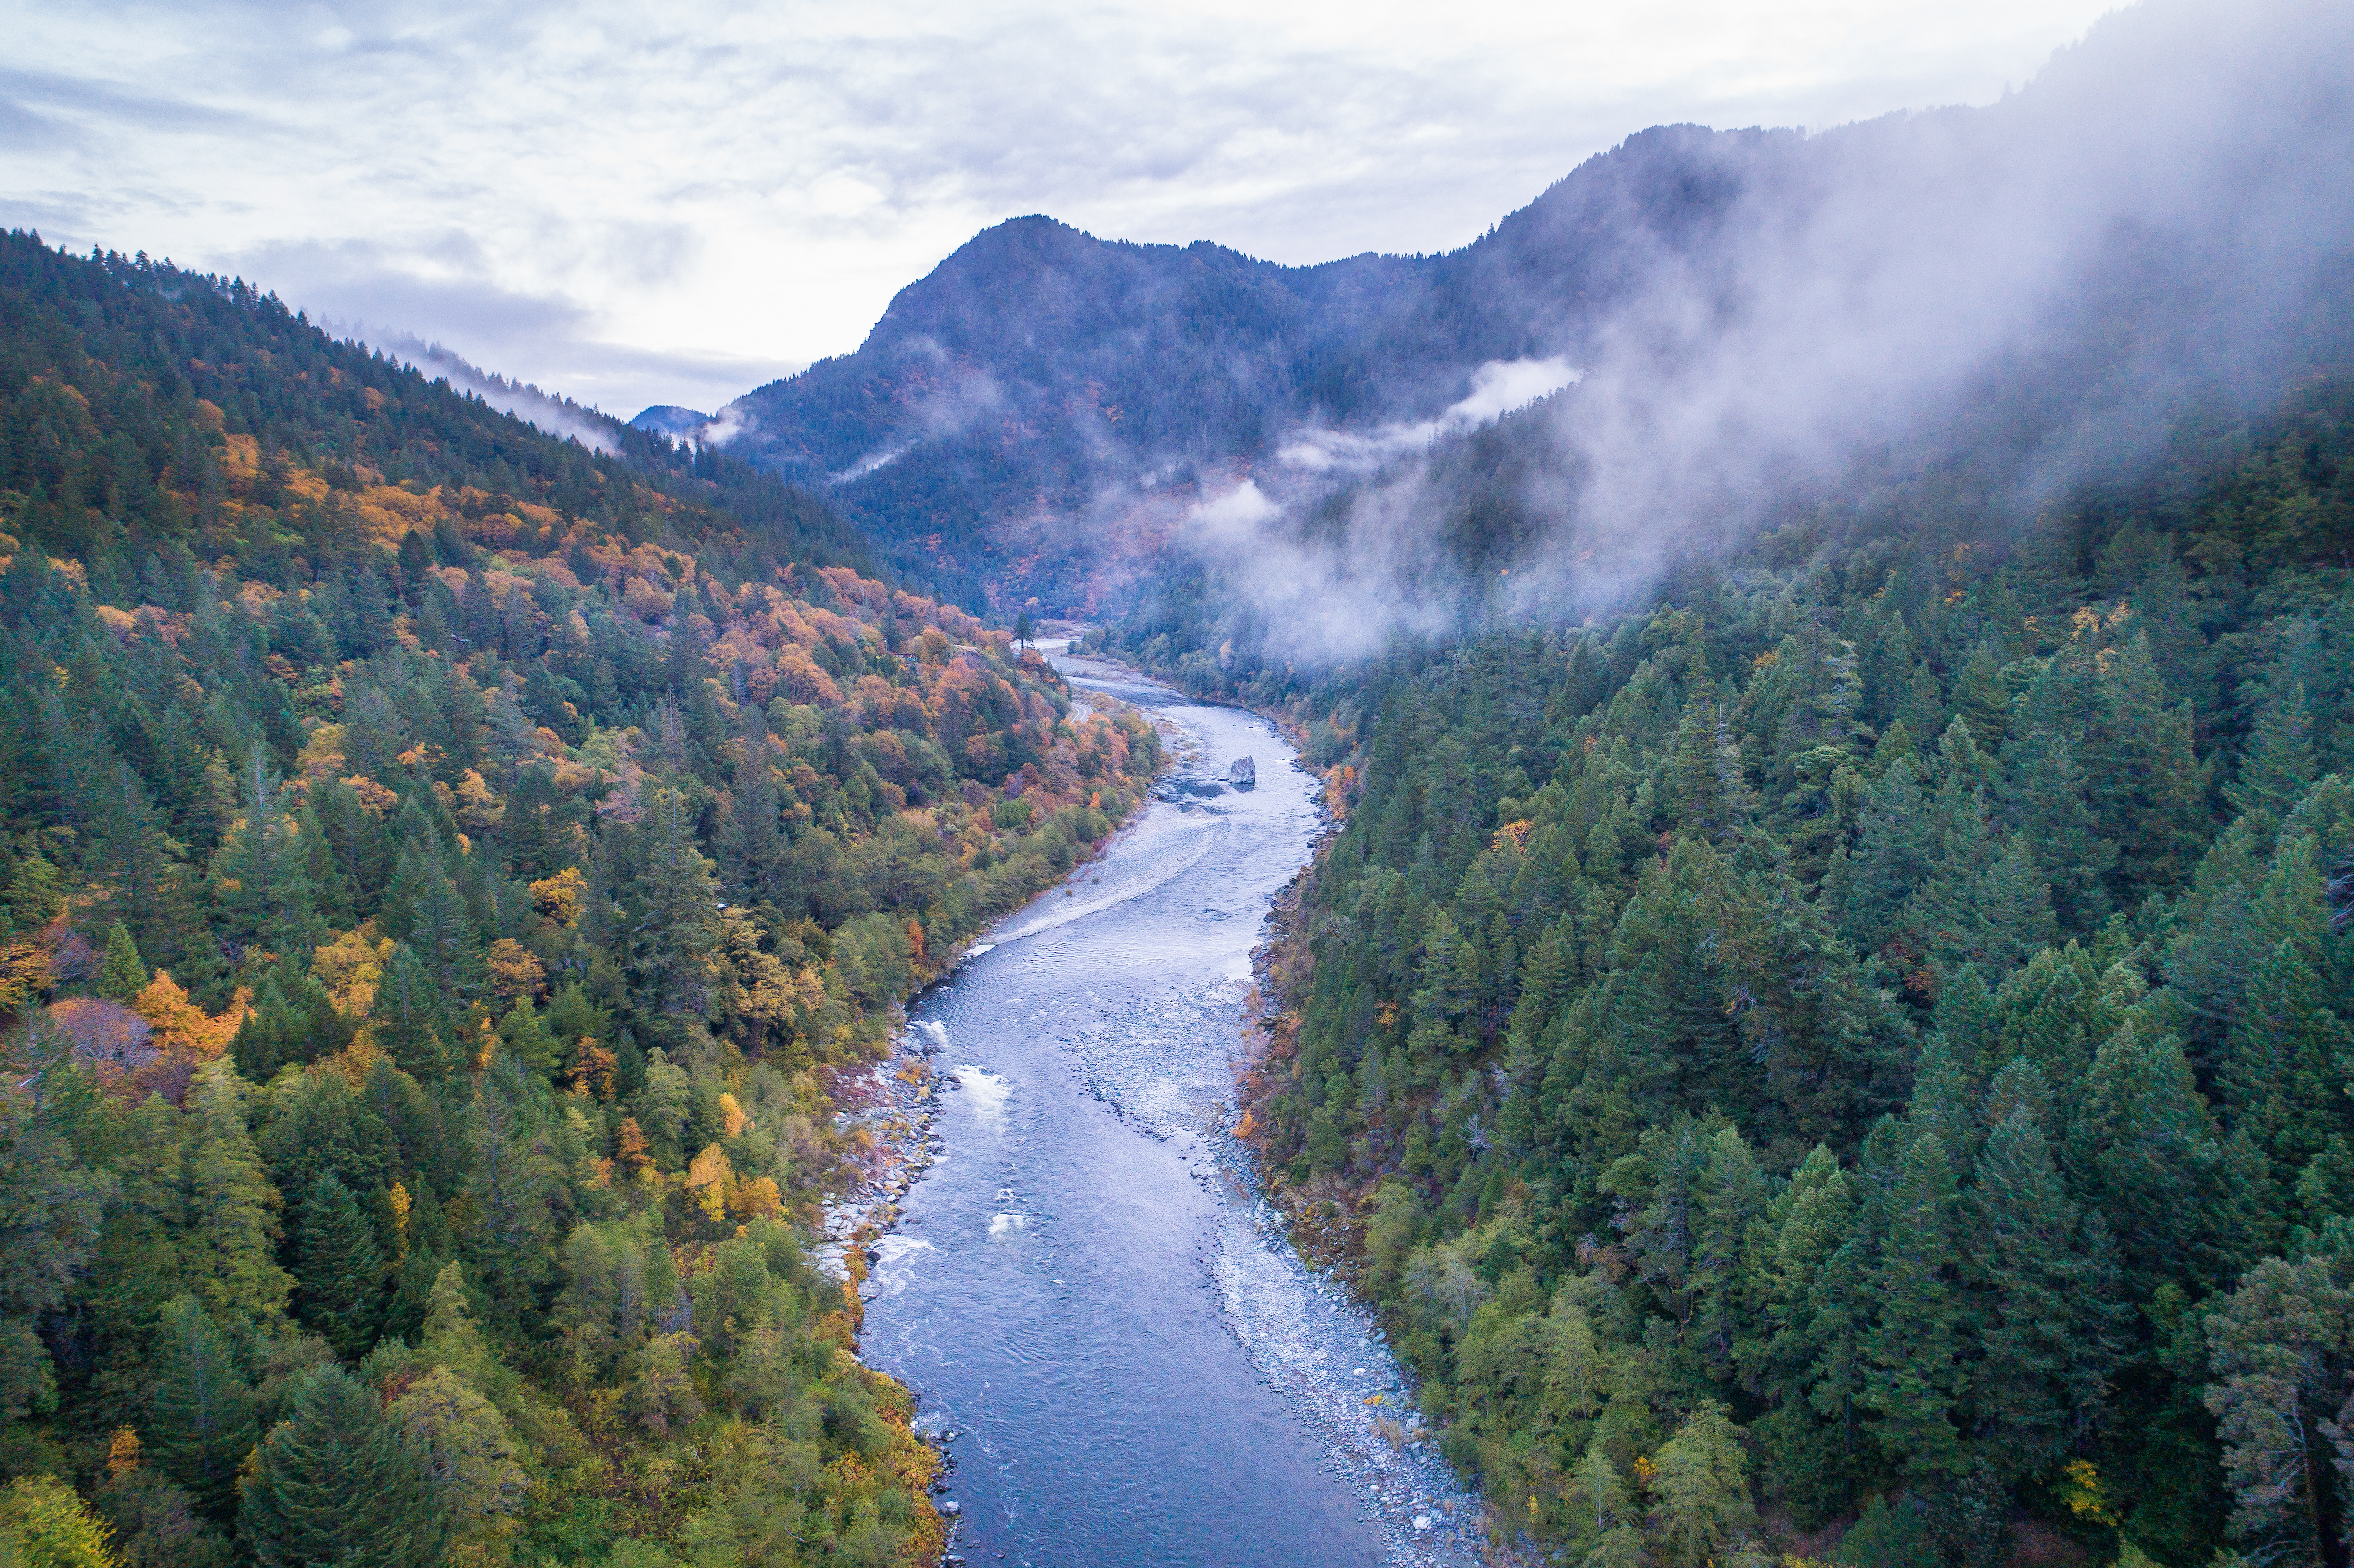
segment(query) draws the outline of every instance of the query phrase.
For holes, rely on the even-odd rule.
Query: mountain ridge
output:
[[[2285,257],[2280,292],[2309,284],[2311,252],[2346,254],[2354,219],[2315,174],[2347,146],[2345,109],[2325,74],[2349,49],[2344,20],[2316,5],[2255,6],[2225,29],[2191,4],[2147,4],[2107,19],[2023,90],[1991,106],[1894,114],[1821,132],[1656,125],[1585,161],[1466,247],[1433,256],[1364,255],[1289,268],[1214,244],[1151,245],[1101,239],[1037,214],[992,226],[900,292],[857,350],[754,390],[723,408],[699,433],[759,465],[825,490],[887,551],[976,567],[999,609],[1117,609],[1196,523],[1200,505],[1253,480],[1294,524],[1322,493],[1283,461],[1302,433],[1335,430],[1410,461],[1413,433],[1463,400],[1483,367],[1555,359],[1585,368],[1622,361],[1671,381],[1755,321],[1794,334],[1803,307],[1861,351],[1884,337],[1892,362],[1840,366],[1818,344],[1780,344],[1861,389],[1825,411],[1901,444],[1948,422],[2026,420],[2055,451],[2100,437],[2066,407],[2073,378],[2106,387],[2129,425],[2181,384],[2221,370],[2199,335],[2267,354],[2286,335],[2281,302],[2259,297],[2270,261]],[[2270,360],[2237,395],[2257,404],[2278,391]],[[2022,387],[2014,410],[1985,385],[2009,376]],[[1775,418],[1771,406],[1720,411],[1734,418]]]

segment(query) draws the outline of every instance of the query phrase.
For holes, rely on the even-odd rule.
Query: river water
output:
[[[1422,1444],[1379,1425],[1410,1406],[1393,1361],[1363,1313],[1285,1245],[1227,1134],[1250,952],[1273,896],[1306,861],[1318,826],[1313,783],[1269,725],[1240,711],[1200,706],[1109,666],[1062,658],[1076,688],[1110,693],[1166,720],[1181,762],[1162,793],[1101,856],[1008,921],[912,1014],[949,1076],[934,1128],[943,1151],[907,1194],[899,1230],[882,1239],[868,1284],[863,1356],[916,1390],[921,1425],[951,1456],[948,1497],[960,1510],[953,1551],[976,1565],[1342,1564],[1473,1563],[1475,1506]],[[1231,761],[1256,758],[1256,789],[1219,789]]]

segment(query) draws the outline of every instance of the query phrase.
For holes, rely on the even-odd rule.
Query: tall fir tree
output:
[[[415,870],[415,893],[406,940],[445,1006],[459,1004],[480,994],[485,971],[481,934],[473,916],[449,873],[443,859],[429,842],[402,852],[402,875]]]
[[[1959,1192],[1948,1155],[1935,1133],[1913,1137],[1887,1178],[1876,1257],[1870,1276],[1873,1319],[1862,1343],[1866,1369],[1859,1402],[1877,1414],[1880,1442],[1914,1475],[1953,1473],[1960,1456],[1955,1422],[1963,1355],[1963,1311],[1956,1286],[1959,1255],[1956,1241]]]
[[[102,996],[125,1005],[134,1002],[148,982],[148,974],[135,943],[126,927],[119,920],[109,928],[104,956],[94,989]]]
[[[302,1205],[298,1245],[297,1295],[301,1317],[346,1360],[356,1360],[374,1345],[381,1319],[386,1272],[374,1228],[349,1189],[330,1171],[322,1172],[313,1182]]]
[[[1969,1382],[1970,1426],[1980,1454],[2009,1479],[2041,1473],[2067,1452],[2076,1435],[2097,1425],[2115,1351],[2101,1317],[2105,1294],[2115,1288],[2079,1250],[2084,1228],[2031,1105],[2020,1104],[1994,1124],[1988,1136],[1968,1202],[1969,1273],[1985,1298],[1978,1311],[1980,1356]]]
[[[384,968],[369,1015],[373,1041],[405,1072],[427,1083],[440,1079],[456,1065],[448,1042],[454,1037],[458,1019],[451,998],[436,985],[426,965],[407,943],[398,943]]]
[[[2317,777],[2307,694],[2302,683],[2294,682],[2275,699],[2266,703],[2259,712],[2236,776],[2221,791],[2232,809],[2243,815],[2260,813],[2274,822],[2284,821]]]
[[[2347,1071],[2354,1063],[2354,1033],[2324,1002],[2325,987],[2292,941],[2282,941],[2261,960],[2249,984],[2244,1003],[2230,1028],[2216,1075],[2216,1091],[2230,1128],[2245,1130],[2272,1160],[2275,1178],[2285,1189],[2334,1137],[2354,1136],[2354,1103],[2343,1090]]]
[[[698,852],[686,799],[679,790],[660,787],[649,790],[642,819],[631,829],[615,882],[620,906],[616,931],[626,972],[655,1020],[673,1026],[702,1019],[713,1002],[716,976],[715,955],[719,945],[718,891],[711,862]]]
[[[293,816],[286,810],[281,782],[270,768],[264,752],[256,746],[240,775],[243,813],[212,862],[213,899],[226,931],[236,941],[283,955],[302,952],[315,943],[320,931],[308,874],[307,853]]]
[[[182,1296],[164,1305],[156,1336],[154,1393],[145,1441],[147,1455],[212,1518],[228,1519],[235,1506],[239,1469],[259,1436],[252,1390],[226,1337],[195,1297]]]
[[[2023,839],[2051,892],[2054,913],[2062,933],[2080,936],[2090,932],[2111,910],[2108,879],[2117,860],[2115,845],[2094,835],[2083,770],[2065,734],[2030,729],[2017,736],[2006,753],[2005,816]]]
[[[424,1454],[384,1412],[376,1393],[331,1365],[306,1372],[293,1389],[288,1415],[261,1444],[250,1476],[244,1483],[239,1533],[260,1568],[309,1568],[330,1563],[370,1564],[372,1568],[427,1568],[439,1563],[448,1534],[447,1510],[432,1484]]]
[[[187,1245],[196,1294],[226,1322],[241,1322],[258,1330],[270,1325],[283,1310],[293,1282],[276,1261],[281,1198],[269,1180],[248,1124],[246,1104],[249,1088],[226,1060],[217,1060],[199,1069],[190,1088],[186,1147],[183,1161],[190,1233]]]
[[[316,976],[290,962],[282,962],[265,972],[250,1010],[232,1041],[231,1054],[240,1075],[256,1084],[266,1083],[283,1067],[337,1054],[354,1041],[356,1022],[343,1016]]]

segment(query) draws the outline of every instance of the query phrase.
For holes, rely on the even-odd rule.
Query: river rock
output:
[[[1245,755],[1231,764],[1227,773],[1227,779],[1238,788],[1246,789],[1254,787],[1256,782],[1256,769],[1254,758],[1248,755]]]

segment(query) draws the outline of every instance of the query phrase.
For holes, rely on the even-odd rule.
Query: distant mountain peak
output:
[[[1790,471],[1831,461],[1849,445],[1938,429],[1981,384],[2034,385],[2017,485],[2036,491],[2032,450],[2049,444],[2054,473],[2082,466],[2070,451],[2120,449],[2172,379],[2274,376],[2299,310],[2337,320],[2314,260],[2354,232],[2336,169],[2349,134],[2332,73],[2349,54],[2343,4],[2257,0],[2243,27],[2186,1],[2129,7],[2029,87],[1993,106],[1890,115],[1826,132],[1656,125],[1589,159],[1459,250],[1286,267],[1205,240],[1182,245],[1105,240],[1042,213],[992,224],[897,293],[859,348],[737,398],[701,438],[828,493],[882,544],[979,570],[1002,600],[1089,615],[1205,501],[1243,482],[1279,489],[1286,452],[1404,452],[1401,433],[1456,429],[1489,380],[1594,376],[1557,407],[1616,408],[1627,432],[1664,418],[1699,454],[1632,436],[1609,454],[1622,511],[1691,489],[1681,479],[1781,441]],[[1556,525],[1585,482],[1562,470],[1541,509]],[[1446,525],[1417,505],[1399,528],[1426,533]],[[2197,108],[2154,119],[2135,106],[2176,101]],[[2084,410],[2095,385],[2115,411]]]
[[[712,421],[712,416],[684,407],[673,405],[659,405],[647,408],[629,421],[631,426],[640,429],[680,439],[697,437]]]

